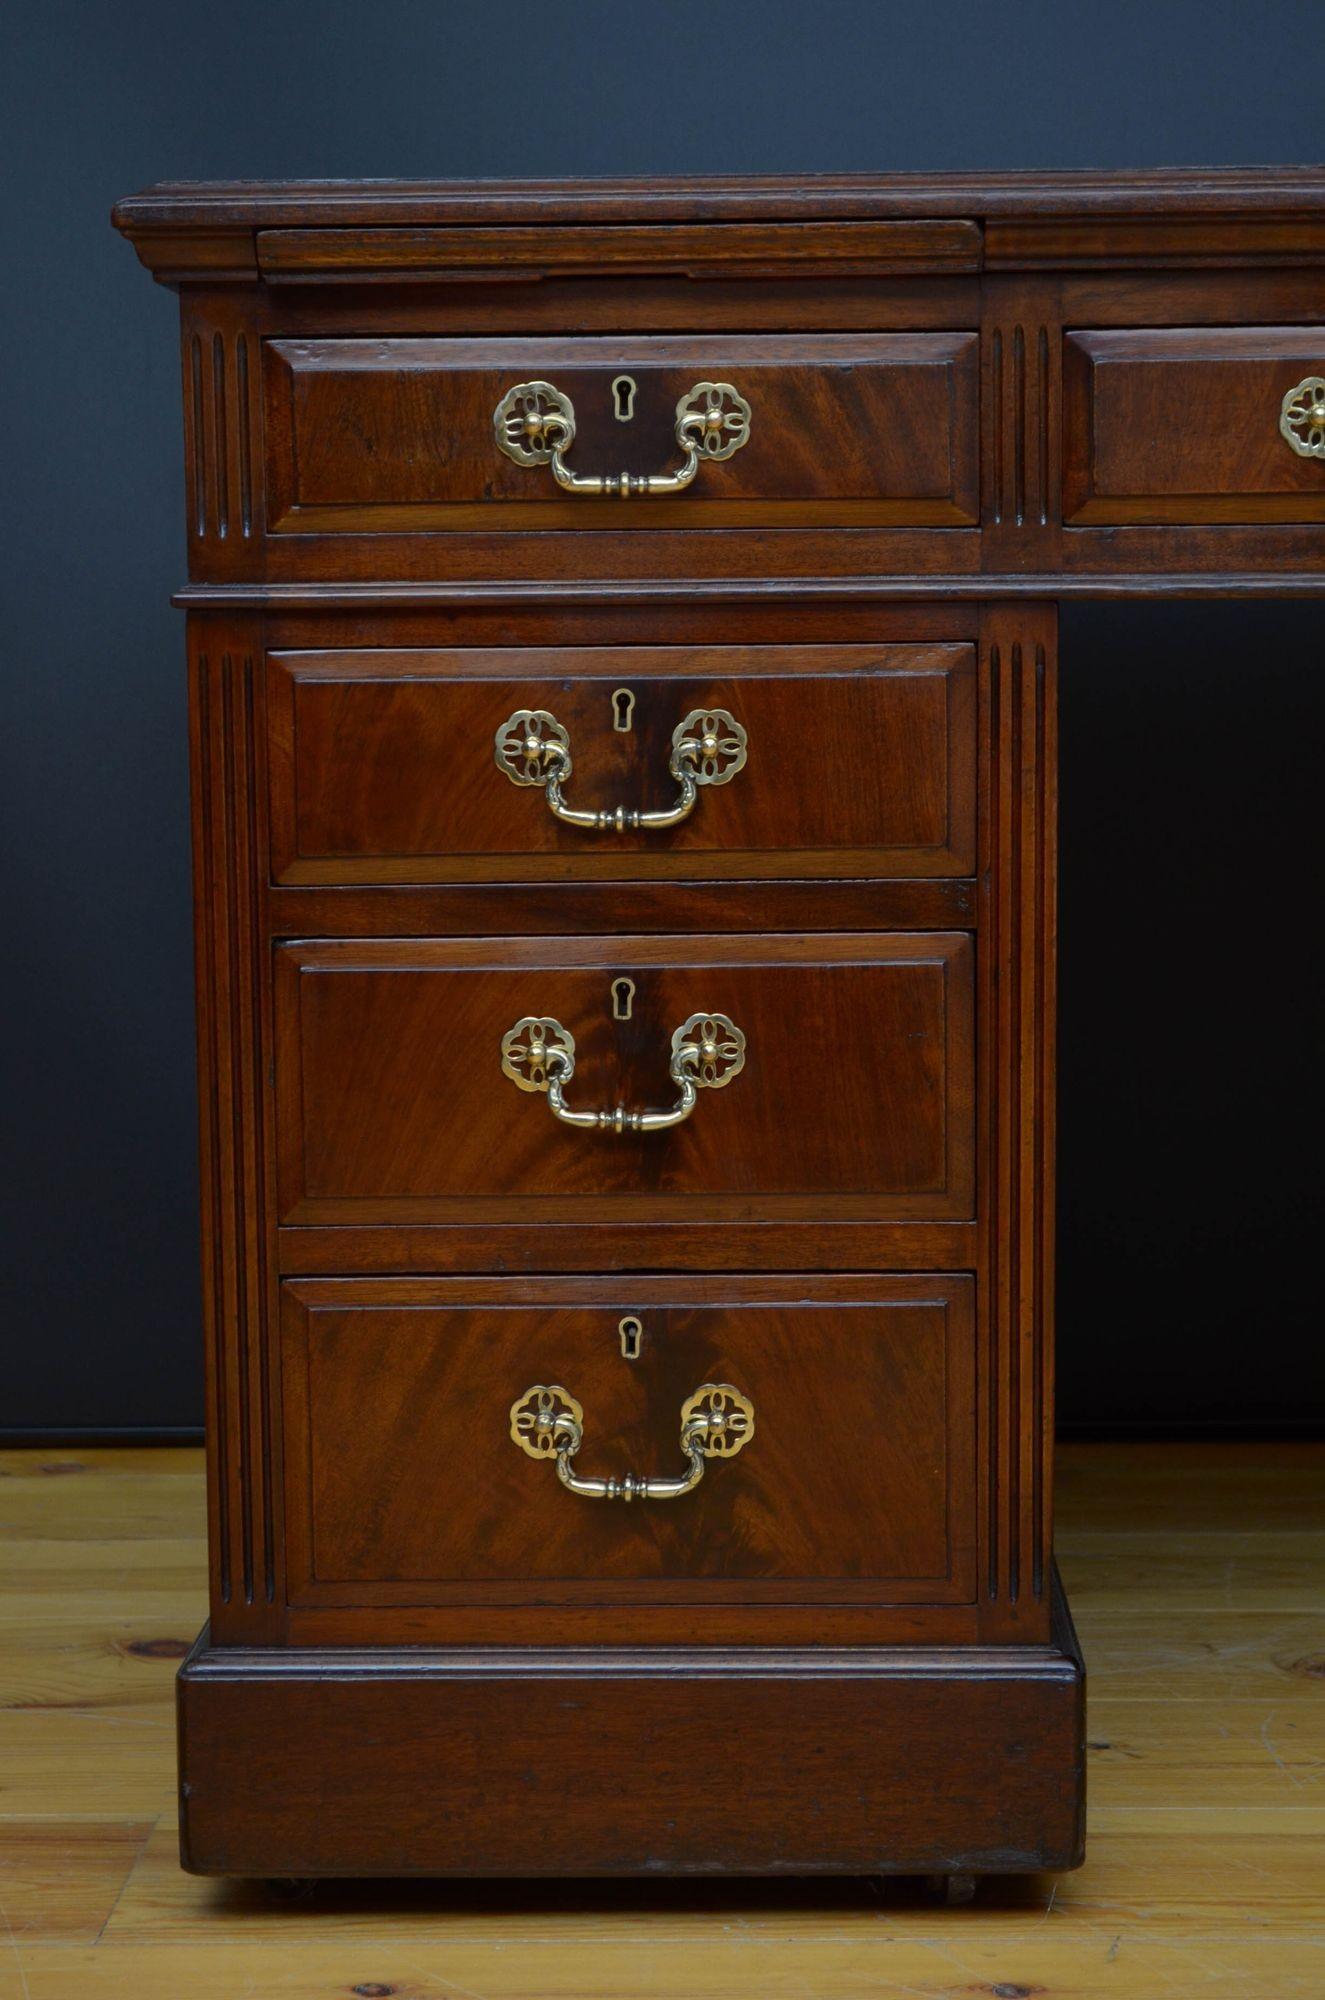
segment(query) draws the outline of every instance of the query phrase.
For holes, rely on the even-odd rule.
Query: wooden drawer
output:
[[[819,524],[975,526],[979,519],[977,335],[969,332],[535,339],[337,338],[268,340],[264,346],[269,528],[286,534],[431,530]],[[665,474],[684,463],[676,434],[679,402],[699,384],[730,383],[749,407],[749,438],[727,458],[702,459],[692,485],[674,497],[651,495],[623,513],[615,500],[565,493],[547,463],[519,464],[498,447],[493,417],[506,394],[521,383],[549,383],[573,405],[575,432],[565,465],[583,475]],[[622,421],[624,385],[628,379],[630,417]]]
[[[299,942],[276,951],[276,1057],[280,1216],[285,1223],[722,1222],[970,1218],[974,1200],[973,950],[965,935]],[[556,1121],[552,1091],[524,1088],[503,1067],[503,1037],[513,1035],[506,1061],[529,1084],[535,1034],[522,1022],[552,1018],[573,1038],[575,1070],[563,1092],[570,1110],[676,1106],[683,1094],[671,1073],[677,1041],[696,1049],[714,1011],[728,1018],[716,1067],[725,1073],[735,1059],[731,1023],[744,1042],[744,1066],[717,1085],[696,1088],[692,1115],[668,1130],[581,1130]]]
[[[279,883],[316,884],[519,879],[867,874],[895,877],[971,875],[975,870],[976,712],[973,646],[883,645],[274,653],[268,663],[272,869]],[[707,782],[704,770],[690,817],[673,826],[599,831],[561,823],[549,808],[546,775],[561,752],[554,746],[527,765],[517,751],[526,718],[535,712],[555,718],[568,739],[572,767],[562,791],[570,809],[667,811],[680,798],[673,739],[701,740],[702,717],[717,709],[737,723]],[[494,744],[516,744],[499,765]],[[541,784],[521,782],[532,767]]]
[[[309,1607],[419,1605],[527,1609],[523,1640],[537,1644],[546,1607],[854,1605],[970,1602],[974,1594],[976,1436],[972,1280],[958,1277],[887,1278],[301,1281],[285,1285],[282,1327],[286,1531],[291,1603]],[[568,1465],[579,1479],[673,1478],[692,1469],[681,1443],[683,1405],[707,1384],[731,1385],[751,1407],[741,1432],[722,1432],[693,1489],[673,1498],[590,1498],[562,1487],[554,1456],[530,1456],[512,1429],[539,1451],[534,1387],[561,1387],[580,1409],[581,1440]],[[548,1453],[565,1434],[542,1433]]]
[[[1299,456],[1280,428],[1285,397],[1304,381],[1325,377],[1325,327],[1233,327],[1081,331],[1066,336],[1064,359],[1066,450],[1063,499],[1065,521],[1081,523],[1285,523],[1325,521],[1325,456]],[[1297,424],[1294,434],[1307,443],[1325,438],[1325,427]]]

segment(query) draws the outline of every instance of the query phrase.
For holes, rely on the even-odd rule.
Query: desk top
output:
[[[293,227],[686,221],[693,220],[865,220],[943,217],[979,219],[1037,214],[1061,217],[1325,214],[1325,166],[1301,166],[1101,172],[842,175],[515,180],[333,180],[164,182],[118,203],[113,219],[130,236],[154,225]]]
[[[943,275],[986,270],[1325,263],[1325,167],[1100,172],[591,180],[188,182],[159,184],[117,204],[112,218],[161,282],[372,280],[499,266],[505,274],[602,269],[707,273],[717,266],[746,275]]]

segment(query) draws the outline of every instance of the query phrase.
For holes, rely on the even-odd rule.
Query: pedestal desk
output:
[[[1082,1857],[1082,1668],[1051,1556],[1056,607],[1068,595],[1295,592],[1318,586],[1325,506],[1325,173],[571,182],[163,185],[122,203],[114,219],[181,304],[203,1192],[212,1618],[179,1679],[183,1862],[195,1871],[267,1875],[867,1871],[973,1875],[1072,1866]]]

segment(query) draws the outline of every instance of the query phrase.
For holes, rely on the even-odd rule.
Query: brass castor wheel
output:
[[[975,1897],[976,1879],[972,1874],[959,1874],[934,1875],[927,1878],[926,1885],[933,1894],[943,1900],[949,1908],[969,1904]]]

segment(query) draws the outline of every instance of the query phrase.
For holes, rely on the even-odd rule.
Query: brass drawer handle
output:
[[[548,381],[531,381],[515,385],[503,395],[494,412],[493,423],[498,449],[520,466],[550,464],[557,485],[568,493],[599,497],[631,498],[674,494],[691,485],[703,460],[727,460],[749,440],[752,408],[731,383],[700,381],[676,405],[675,439],[685,458],[676,471],[660,474],[582,475],[571,470],[564,460],[577,434],[572,400]]]
[[[752,1402],[730,1384],[709,1382],[701,1385],[681,1406],[680,1446],[689,1463],[686,1472],[676,1477],[584,1477],[575,1472],[572,1462],[583,1441],[583,1409],[562,1385],[535,1384],[525,1391],[510,1410],[510,1437],[531,1459],[555,1458],[558,1477],[567,1490],[593,1499],[673,1499],[689,1492],[701,1482],[708,1458],[735,1456],[754,1435],[755,1417]]]
[[[595,811],[567,806],[562,788],[573,770],[569,733],[549,711],[521,709],[508,716],[494,737],[496,765],[514,785],[544,788],[551,813],[565,824],[596,831],[670,828],[687,819],[693,810],[701,787],[726,785],[746,764],[748,739],[744,727],[725,709],[694,709],[673,730],[669,770],[681,790],[671,807],[650,811],[619,807]]]
[[[566,1104],[564,1092],[575,1070],[575,1037],[553,1017],[521,1017],[501,1040],[501,1071],[523,1091],[546,1093],[553,1115],[561,1122],[579,1129],[612,1131],[616,1133],[657,1131],[679,1125],[692,1115],[700,1089],[722,1088],[744,1068],[746,1043],[743,1033],[724,1013],[694,1013],[672,1034],[669,1072],[680,1093],[675,1104],[666,1110],[574,1110]]]
[[[1305,379],[1287,392],[1282,401],[1279,428],[1283,436],[1295,453],[1301,456],[1325,459],[1325,377],[1313,376]]]

